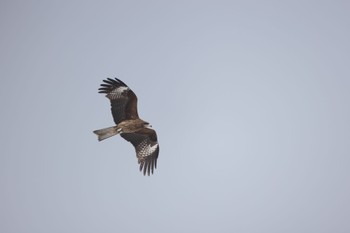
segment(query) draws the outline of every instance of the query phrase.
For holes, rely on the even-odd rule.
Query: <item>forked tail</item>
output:
[[[116,126],[112,126],[114,127],[110,127],[97,130],[96,130],[92,132],[96,134],[97,136],[98,134],[98,140],[101,141],[108,138],[118,134],[119,133],[118,131],[118,127]]]

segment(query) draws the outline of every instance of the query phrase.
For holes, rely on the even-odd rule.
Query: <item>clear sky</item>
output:
[[[93,1],[30,1],[2,0],[0,4],[0,101],[1,105],[0,204],[0,233],[110,233],[114,232],[133,233],[190,233],[194,232],[213,233],[281,233],[341,233],[350,232],[350,21],[350,1]],[[102,80],[107,77],[118,77],[130,86],[139,97],[139,115],[157,130],[160,147],[158,167],[153,176],[145,177],[139,172],[134,147],[119,136],[100,142],[91,131],[113,125],[108,99],[96,92]]]

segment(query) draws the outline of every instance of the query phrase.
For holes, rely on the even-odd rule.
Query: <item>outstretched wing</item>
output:
[[[157,166],[157,160],[159,152],[159,147],[156,132],[152,129],[144,128],[134,133],[122,133],[121,135],[124,139],[128,141],[135,147],[136,153],[138,160],[139,165],[140,163],[140,171],[144,170],[142,171],[145,176],[146,174],[150,175],[154,170]]]
[[[99,93],[104,93],[109,100],[110,98],[111,106],[111,110],[113,118],[115,123],[118,124],[122,121],[128,119],[138,119],[137,104],[137,97],[133,91],[122,81],[116,78],[114,79],[108,78],[102,82],[105,82],[101,84],[101,88],[99,88]]]

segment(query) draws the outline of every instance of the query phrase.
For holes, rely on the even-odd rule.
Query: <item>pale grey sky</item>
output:
[[[341,233],[350,232],[350,91],[350,5],[347,1],[10,1],[0,2],[0,76],[1,126],[0,185],[0,233],[74,233],[78,232],[171,233],[186,232],[295,233]],[[99,143],[92,130],[113,125],[108,99],[96,92],[105,77],[118,77],[130,86],[139,97],[139,113],[142,118],[150,122],[157,131],[160,145],[158,168],[153,176],[145,177],[139,172],[134,147],[118,136]]]

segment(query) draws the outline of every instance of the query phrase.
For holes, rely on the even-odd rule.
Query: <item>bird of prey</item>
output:
[[[133,91],[123,82],[116,78],[114,79],[108,78],[100,85],[99,92],[107,95],[106,96],[110,101],[112,115],[116,126],[105,128],[93,131],[94,133],[98,135],[98,140],[101,141],[110,137],[118,134],[126,140],[130,142],[135,148],[136,154],[140,168],[144,175],[149,175],[153,172],[157,165],[157,160],[159,152],[159,144],[158,144],[156,131],[152,129],[149,123],[139,118],[137,108],[137,97]]]

